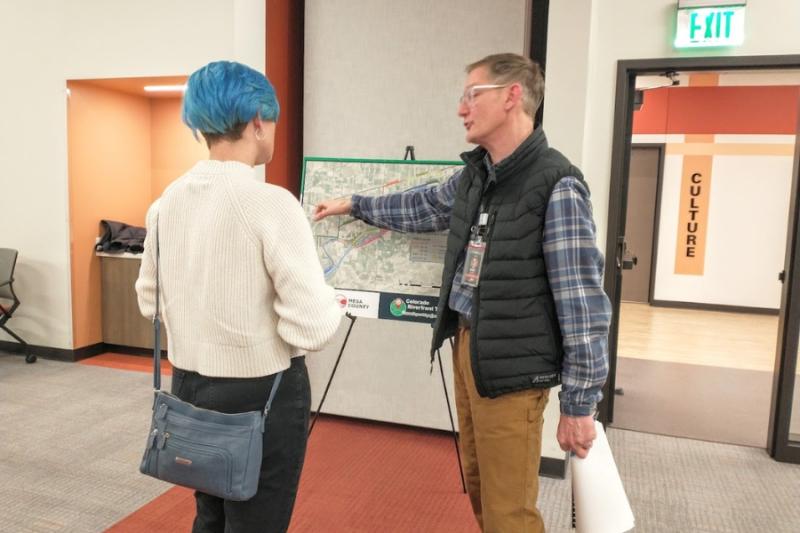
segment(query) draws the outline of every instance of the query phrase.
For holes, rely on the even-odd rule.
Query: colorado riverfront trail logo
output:
[[[390,302],[390,312],[395,316],[400,317],[406,312],[407,308],[407,304],[402,298],[396,298]]]
[[[425,296],[417,296],[394,293],[381,293],[378,311],[378,318],[383,319],[427,323],[432,323],[435,321],[438,303],[438,299]],[[348,306],[352,305],[352,299]]]

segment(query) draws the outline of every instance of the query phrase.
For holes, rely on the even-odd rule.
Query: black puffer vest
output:
[[[551,387],[561,382],[562,338],[543,256],[543,236],[545,213],[554,185],[563,177],[570,176],[583,180],[581,172],[560,153],[549,147],[543,131],[539,127],[507,158],[496,167],[494,180],[488,183],[487,170],[483,161],[487,152],[481,147],[461,155],[466,165],[458,187],[451,218],[437,317],[433,327],[432,355],[457,330],[458,316],[447,304],[450,295],[458,257],[464,250],[470,238],[470,228],[475,223],[481,205],[489,215],[486,237],[486,251],[478,287],[474,290],[470,348],[473,373],[480,396],[493,398],[503,394],[526,389]]]

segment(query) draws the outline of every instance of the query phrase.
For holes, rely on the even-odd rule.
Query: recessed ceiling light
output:
[[[144,86],[144,90],[147,92],[184,92],[186,89],[186,85],[185,84],[181,85],[152,85]]]

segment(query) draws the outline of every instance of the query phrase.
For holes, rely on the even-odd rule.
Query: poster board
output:
[[[447,232],[405,234],[371,226],[349,216],[333,216],[314,223],[312,215],[317,203],[327,199],[347,197],[353,194],[376,196],[431,187],[444,182],[464,164],[458,162],[318,158],[308,157],[304,159],[301,187],[301,202],[311,223],[319,257],[327,282],[337,289],[337,299],[342,307],[354,316],[416,322],[431,322],[435,319],[447,236]]]

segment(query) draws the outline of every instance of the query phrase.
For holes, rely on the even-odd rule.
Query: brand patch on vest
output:
[[[558,373],[550,373],[548,374],[544,374],[540,375],[530,378],[532,384],[537,384],[550,382],[558,377]]]
[[[183,457],[176,456],[174,462],[181,465],[189,466],[193,463],[190,459],[182,458]]]

